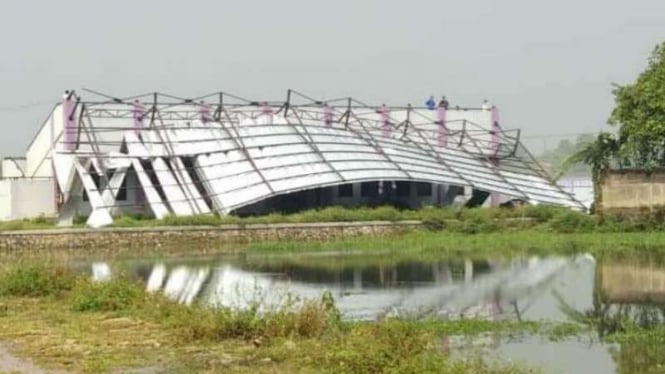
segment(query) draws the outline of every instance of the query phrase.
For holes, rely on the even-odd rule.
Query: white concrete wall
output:
[[[26,166],[26,159],[7,158],[2,160],[2,164],[0,167],[1,175],[0,173],[0,178],[19,178],[24,177],[24,173]]]
[[[12,179],[12,215],[13,219],[33,218],[41,216],[45,216],[50,217],[55,216],[55,207],[53,187],[54,187],[53,180],[49,178],[41,178],[37,179]]]
[[[26,155],[26,168],[25,173],[27,178],[34,177],[52,177],[52,164],[50,158],[52,135],[56,140],[62,132],[62,107],[58,105],[47,119],[39,130],[35,138],[28,148]]]
[[[41,216],[51,217],[55,215],[55,208],[53,188],[53,180],[48,178],[39,178],[33,179],[21,178],[0,180],[0,220],[4,221],[31,218],[35,218]]]
[[[0,179],[0,221],[4,221],[11,220],[11,207],[12,203],[11,198],[11,180],[7,179]]]

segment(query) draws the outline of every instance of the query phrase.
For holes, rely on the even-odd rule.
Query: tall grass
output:
[[[502,231],[536,230],[563,233],[596,232],[635,232],[658,231],[665,229],[665,216],[660,209],[652,213],[646,212],[640,215],[616,215],[594,216],[564,208],[544,205],[510,208],[460,208],[427,206],[416,210],[401,210],[391,206],[350,208],[337,206],[284,215],[275,213],[261,216],[240,217],[236,216],[200,215],[184,217],[168,216],[160,220],[150,219],[144,216],[125,216],[115,217],[113,227],[201,226],[218,226],[228,224],[246,225],[251,224],[337,222],[382,221],[393,222],[411,220],[421,221],[424,227],[432,231],[442,231],[472,234]],[[55,227],[52,219],[39,218],[34,220],[15,221],[0,223],[0,230],[15,230],[49,228]]]
[[[0,296],[5,297],[30,297],[59,296],[65,292],[71,290],[75,283],[75,277],[72,273],[65,269],[60,267],[52,267],[42,264],[37,264],[17,263],[19,264],[5,265],[0,267]]]
[[[213,308],[198,304],[191,306],[182,305],[162,295],[149,293],[138,284],[121,277],[105,282],[93,282],[83,275],[76,275],[65,270],[54,273],[43,272],[43,268],[23,265],[6,266],[1,274],[2,280],[21,285],[17,290],[23,290],[26,279],[37,280],[39,292],[12,291],[7,297],[30,296],[39,297],[51,295],[54,289],[58,289],[64,299],[57,301],[69,303],[68,318],[74,318],[78,315],[87,323],[120,316],[136,321],[137,327],[143,321],[160,326],[164,333],[173,338],[169,344],[174,348],[208,347],[212,344],[237,344],[239,340],[245,340],[255,347],[246,359],[246,366],[262,357],[270,358],[273,363],[289,362],[286,367],[300,367],[336,373],[415,373],[438,372],[465,373],[481,372],[512,373],[525,371],[516,367],[491,367],[479,360],[465,361],[454,361],[440,351],[440,342],[437,329],[426,329],[416,321],[390,319],[371,323],[343,323],[330,293],[324,294],[321,299],[304,301],[292,300],[273,310],[260,310],[256,306],[245,309]],[[101,318],[86,318],[93,313],[100,314]],[[52,288],[46,287],[45,278],[53,284]]]

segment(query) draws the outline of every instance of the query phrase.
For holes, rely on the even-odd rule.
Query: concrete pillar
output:
[[[268,104],[267,102],[262,102],[261,105],[261,111],[262,115],[266,117],[266,123],[268,124],[272,124],[273,122],[273,113],[272,109]]]
[[[132,106],[133,122],[133,127],[137,135],[139,135],[143,127],[143,121],[145,114],[145,108],[139,100],[135,100]],[[143,189],[139,185],[138,178],[134,178],[135,190],[135,196],[136,206],[139,211],[143,213],[145,201],[145,197]],[[127,174],[126,178],[128,179],[130,174]]]
[[[323,115],[324,119],[324,126],[327,127],[331,127],[333,122],[333,110],[327,103],[325,104],[324,105],[324,111]]]
[[[352,185],[353,191],[353,203],[358,203],[362,200],[361,189],[361,184],[359,183],[355,183]]]
[[[438,146],[443,147],[447,147],[447,137],[446,114],[446,108],[441,106],[437,108],[437,139]]]
[[[386,137],[390,137],[391,135],[391,127],[389,118],[390,112],[390,110],[384,103],[381,108],[380,113],[382,128],[382,136]]]
[[[211,109],[209,104],[208,104],[203,101],[201,101],[199,110],[200,116],[200,120],[204,123],[210,122],[211,121],[211,117],[210,113]]]
[[[66,90],[62,102],[63,128],[63,136],[62,140],[63,146],[63,150],[68,151],[73,151],[75,147],[76,135],[76,117],[74,112],[75,105],[73,93]]]

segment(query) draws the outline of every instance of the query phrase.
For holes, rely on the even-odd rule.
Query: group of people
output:
[[[436,100],[435,102],[434,96],[430,96],[430,98],[426,101],[425,105],[428,109],[433,110],[437,107],[437,105]],[[438,107],[445,108],[443,109],[448,109],[449,105],[449,103],[445,96],[443,96],[439,102]]]
[[[434,110],[438,107],[441,108],[448,109],[450,104],[449,103],[445,96],[442,96],[441,100],[437,103],[435,100],[434,96],[430,96],[430,98],[425,102],[425,106],[430,110]],[[484,100],[482,104],[481,109],[485,110],[489,110],[491,109],[491,105],[489,104],[488,100]]]

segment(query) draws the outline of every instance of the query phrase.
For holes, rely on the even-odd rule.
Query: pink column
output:
[[[145,111],[145,107],[137,100],[136,99],[132,105],[133,121],[133,126],[135,130],[137,135],[138,135],[143,126],[143,119]]]
[[[499,143],[499,134],[500,130],[499,125],[499,115],[497,107],[492,107],[491,112],[491,118],[490,143],[491,157],[495,157],[498,151]]]
[[[262,102],[261,105],[261,110],[262,114],[266,116],[268,119],[268,121],[266,121],[270,124],[273,123],[273,113],[272,108],[266,103],[268,102]]]
[[[135,100],[132,106],[133,120],[133,127],[138,137],[143,126],[143,120],[145,113],[145,107],[137,100]],[[135,178],[136,182],[135,196],[136,204],[139,210],[139,211],[143,211],[145,202],[145,197],[143,189],[139,187],[138,178]]]
[[[390,110],[385,104],[381,106],[380,112],[382,127],[382,135],[385,137],[390,137],[391,131],[391,129],[389,117],[390,113]]]
[[[324,119],[324,123],[325,127],[330,127],[332,126],[333,118],[333,110],[327,103],[325,104],[324,105],[324,111],[323,115]]]
[[[66,91],[62,101],[63,129],[63,136],[62,140],[63,144],[63,150],[68,151],[73,151],[75,147],[76,131],[76,117],[73,112],[75,105],[73,97],[69,92],[70,91]]]
[[[206,103],[203,101],[201,101],[200,106],[200,118],[203,123],[206,123],[211,121],[210,111],[210,105]]]
[[[446,125],[446,108],[441,106],[437,107],[437,134],[438,146],[443,147],[447,147],[447,139],[448,133]]]

